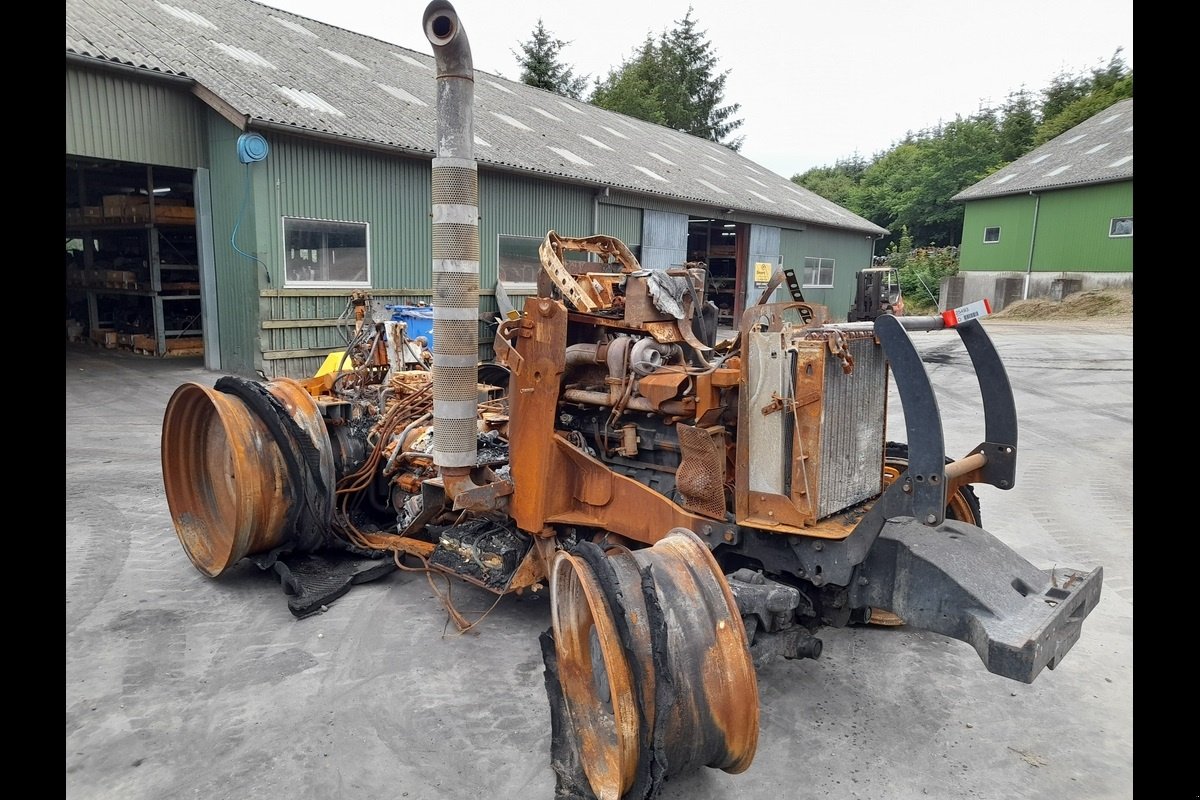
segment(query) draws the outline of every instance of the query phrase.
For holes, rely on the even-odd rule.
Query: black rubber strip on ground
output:
[[[273,569],[289,597],[287,607],[296,618],[303,618],[316,613],[347,593],[353,585],[369,582],[385,576],[397,568],[393,558],[368,557],[335,551],[324,551],[320,553],[279,555],[268,565],[259,567]]]

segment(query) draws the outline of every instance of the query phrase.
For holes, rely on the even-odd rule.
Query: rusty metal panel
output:
[[[823,402],[820,431],[820,471],[817,513],[821,519],[876,495],[882,490],[882,466],[884,457],[886,410],[886,361],[881,347],[872,336],[847,340],[846,345],[853,360],[852,372],[844,372],[841,360],[827,350],[825,360]]]

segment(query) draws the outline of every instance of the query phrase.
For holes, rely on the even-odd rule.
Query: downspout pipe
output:
[[[452,486],[470,482],[469,473],[477,462],[478,378],[478,338],[480,243],[478,220],[478,167],[474,157],[473,112],[474,70],[468,38],[457,14],[448,0],[431,0],[423,14],[423,29],[433,48],[436,66],[437,126],[436,154],[432,162],[432,279],[433,335],[432,362],[433,404],[433,456],[446,485],[447,493],[453,498]]]
[[[1035,243],[1040,205],[1040,195],[1030,190],[1029,194],[1035,197],[1035,205],[1033,217],[1029,252],[1027,262],[1027,268],[1024,282],[1023,295],[1022,299],[1025,300],[1029,299],[1029,295]]]

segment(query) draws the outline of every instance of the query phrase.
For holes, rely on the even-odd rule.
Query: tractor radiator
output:
[[[780,331],[750,331],[747,342],[748,377],[741,425],[744,477],[740,523],[769,529],[782,523],[803,528],[878,495],[882,490],[887,391],[887,363],[871,331],[840,331],[829,328],[793,328]]]
[[[884,456],[887,389],[886,362],[882,349],[871,336],[844,340],[843,345],[852,360],[851,372],[843,370],[844,361],[826,347],[819,433],[819,472],[816,517],[824,518],[877,495],[882,491],[882,468]]]

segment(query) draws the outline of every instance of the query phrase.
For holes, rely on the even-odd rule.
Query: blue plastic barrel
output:
[[[392,320],[406,323],[408,339],[415,339],[419,336],[425,336],[428,349],[432,350],[433,344],[433,308],[429,306],[387,305],[386,309],[392,312]]]

